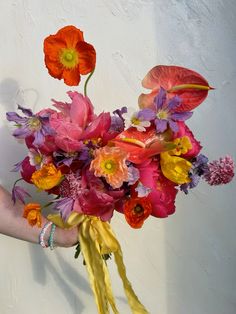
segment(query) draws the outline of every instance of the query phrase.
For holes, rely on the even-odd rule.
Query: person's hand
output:
[[[71,247],[77,244],[78,242],[78,228],[80,227],[75,227],[71,229],[67,230],[57,227],[55,232],[54,241],[56,246],[63,247]]]
[[[39,235],[42,228],[39,228],[37,226],[33,226],[33,227],[28,224],[27,219],[23,218],[24,207],[22,203],[18,202],[14,205],[11,198],[11,194],[0,185],[0,234],[2,234],[33,243],[39,243]],[[70,247],[76,245],[78,242],[78,227],[69,230],[65,230],[61,228],[57,227],[54,234],[54,242],[55,246],[64,247]],[[50,228],[45,232],[44,239],[45,243],[47,243],[50,233]],[[46,218],[42,217],[42,227],[49,221]]]

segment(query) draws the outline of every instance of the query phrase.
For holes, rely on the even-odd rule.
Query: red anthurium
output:
[[[149,94],[141,94],[139,97],[139,104],[140,108],[152,107],[153,101],[159,90],[161,86],[169,93],[170,97],[177,95],[181,98],[182,104],[175,110],[181,112],[186,111],[190,111],[202,103],[207,96],[208,92],[211,88],[208,83],[201,75],[196,72],[189,69],[177,66],[169,66],[159,65],[161,66],[156,66],[149,71],[145,77],[142,82],[142,86],[153,91]]]
[[[140,132],[135,128],[132,127],[122,132],[114,139],[112,141],[115,145],[121,148],[128,153],[127,159],[132,162],[137,164],[141,163],[149,158],[162,152],[167,151],[173,149],[175,145],[171,142],[169,142],[172,136],[169,131],[164,132],[161,136],[158,135],[154,127],[150,127],[146,132]]]

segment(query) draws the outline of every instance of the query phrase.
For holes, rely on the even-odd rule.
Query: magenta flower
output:
[[[177,192],[176,185],[172,182],[164,177],[160,171],[158,161],[146,160],[148,161],[136,166],[139,170],[140,174],[140,181],[144,187],[151,189],[149,194],[147,195],[147,199],[151,202],[152,206],[152,211],[151,215],[156,216],[154,217],[164,218],[171,214],[175,213],[175,200]]]
[[[218,159],[220,160],[215,160],[213,161],[208,164],[208,172],[204,175],[204,179],[206,180],[208,184],[213,185],[217,185],[226,184],[230,182],[233,178],[234,176],[234,166],[235,168],[234,162],[231,156],[226,156],[223,158]]]
[[[47,112],[36,115],[34,115],[32,111],[23,107],[19,105],[18,104],[18,109],[22,111],[26,116],[22,117],[15,112],[7,112],[6,115],[8,121],[13,121],[16,123],[17,129],[13,132],[13,136],[20,139],[24,139],[32,135],[33,135],[34,139],[33,141],[33,145],[37,147],[41,146],[44,142],[47,135],[52,135],[55,133],[52,129],[49,124],[49,115]]]
[[[91,189],[86,189],[82,190],[80,195],[79,196],[75,201],[74,207],[74,211],[88,215],[96,216],[101,218],[101,220],[106,221],[110,220],[113,214],[114,208],[114,201],[113,197],[105,193],[94,188],[89,188]]]

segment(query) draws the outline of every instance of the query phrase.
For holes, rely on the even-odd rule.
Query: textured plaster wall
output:
[[[10,136],[11,130],[5,119],[5,112],[15,110],[18,103],[36,110],[50,105],[50,99],[66,100],[67,87],[48,76],[43,60],[42,45],[44,37],[65,25],[72,24],[84,30],[86,40],[94,44],[98,55],[96,72],[89,86],[89,96],[98,110],[112,110],[122,105],[136,106],[141,87],[140,82],[148,70],[156,64],[176,64],[192,68],[204,75],[216,89],[194,113],[189,125],[204,146],[203,152],[213,159],[230,152],[236,160],[235,122],[236,112],[235,100],[236,70],[235,52],[236,44],[236,2],[232,0],[49,0],[0,0],[0,148],[1,152],[0,173],[0,182],[10,188],[16,177],[9,171],[14,164],[25,156],[25,149]],[[235,229],[236,211],[235,180],[231,185],[212,189],[203,183],[186,197],[181,194],[177,197],[177,213],[165,220],[149,219],[142,230],[131,230],[121,215],[117,214],[112,224],[123,248],[128,275],[137,293],[152,314],[236,314],[236,233]],[[75,313],[96,314],[96,309],[88,283],[86,271],[81,261],[73,260],[73,249],[57,249],[53,253],[36,246],[0,235],[0,314],[49,314],[53,312],[59,314]],[[121,314],[130,313],[126,304],[122,288],[112,260],[109,264],[116,295]]]

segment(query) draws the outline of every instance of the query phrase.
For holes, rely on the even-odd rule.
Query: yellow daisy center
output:
[[[60,60],[61,64],[66,68],[70,68],[69,69],[73,68],[77,66],[79,62],[79,58],[77,50],[76,50],[72,48],[63,48],[60,55]]]

